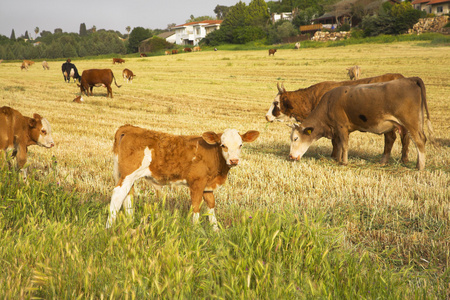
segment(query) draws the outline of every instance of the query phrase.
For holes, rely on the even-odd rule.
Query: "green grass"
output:
[[[191,212],[175,208],[164,200],[136,204],[136,221],[121,219],[110,232],[104,230],[106,215],[105,207],[94,202],[82,202],[76,191],[68,192],[47,178],[42,181],[35,181],[32,173],[25,185],[16,172],[0,169],[2,203],[0,211],[1,268],[0,293],[3,298],[125,298],[179,298],[314,299],[351,299],[360,297],[370,299],[406,299],[445,295],[443,288],[431,278],[414,276],[414,270],[407,266],[393,270],[382,256],[344,246],[345,240],[341,228],[326,225],[323,215],[300,215],[287,211],[278,213],[238,211],[232,225],[215,234],[204,219],[202,224],[193,227]]]

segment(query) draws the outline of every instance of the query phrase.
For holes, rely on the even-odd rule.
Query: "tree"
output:
[[[11,34],[10,39],[11,41],[15,41],[16,40],[15,33],[14,29],[13,28]]]
[[[131,29],[131,28],[132,27],[128,26],[127,25],[126,30],[129,36]]]
[[[226,6],[217,5],[214,10],[215,15],[216,13],[216,17],[218,20],[222,20],[225,19],[226,16],[230,10],[230,7]]]
[[[129,42],[128,49],[130,53],[134,53],[138,52],[139,43],[146,39],[152,37],[152,33],[149,29],[145,29],[142,27],[135,27],[131,32],[129,36]]]
[[[80,25],[79,34],[81,37],[87,36],[87,31],[85,23],[81,23]]]
[[[28,40],[30,39],[28,32],[29,31],[26,31],[24,37],[27,41]]]
[[[40,30],[39,27],[37,27],[34,29],[35,35],[35,40],[37,38],[37,34],[38,34]]]
[[[251,22],[253,26],[259,26],[261,27],[266,26],[270,18],[267,5],[265,1],[263,0],[252,0],[249,5],[247,11],[247,12],[251,17]]]

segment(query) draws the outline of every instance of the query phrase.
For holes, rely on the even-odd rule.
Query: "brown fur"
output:
[[[17,157],[17,166],[19,170],[24,166],[27,160],[27,146],[36,145],[41,133],[42,125],[42,117],[38,114],[34,114],[33,118],[24,116],[18,111],[10,107],[4,106],[0,108],[0,150],[6,151],[8,149],[13,149],[12,157]]]
[[[125,63],[125,60],[124,60],[120,58],[113,58],[113,64],[117,64],[116,63],[120,64]]]
[[[178,54],[178,50],[174,49],[173,51],[172,49],[172,54]]]
[[[337,160],[346,164],[348,155],[348,135],[354,131],[371,132],[380,134],[397,129],[402,132],[408,132],[414,141],[419,152],[425,154],[425,147],[426,137],[424,131],[424,111],[427,115],[427,123],[430,134],[432,132],[427,105],[425,86],[422,80],[418,76],[380,83],[338,87],[326,93],[317,107],[302,123],[297,130],[306,138],[314,141],[322,137],[329,137],[335,140],[337,148]],[[418,157],[417,168],[420,170],[424,168],[425,164]]]
[[[107,89],[107,97],[110,96],[113,98],[111,84],[113,80],[117,87],[119,88],[122,86],[117,85],[114,75],[111,69],[92,69],[83,71],[81,78],[80,84],[78,85],[80,88],[81,94],[85,93],[88,97],[89,95],[93,95],[92,91],[94,86],[99,85],[104,85]]]
[[[277,50],[278,49],[269,49],[268,52],[269,52],[269,56],[271,55],[275,56],[274,55]]]
[[[122,73],[124,79],[126,79],[131,82],[136,75],[130,70],[126,68],[125,68]]]

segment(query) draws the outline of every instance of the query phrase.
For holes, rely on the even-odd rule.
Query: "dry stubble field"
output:
[[[63,60],[49,62],[50,70],[45,72],[38,61],[27,71],[20,71],[20,63],[1,63],[0,68],[0,106],[10,106],[29,116],[36,111],[50,121],[56,147],[50,150],[35,146],[29,148],[28,165],[44,177],[57,162],[56,180],[69,190],[76,189],[84,201],[102,201],[107,209],[113,187],[111,151],[114,133],[119,126],[127,123],[175,134],[200,134],[206,131],[220,132],[227,128],[236,128],[242,133],[248,130],[259,130],[261,134],[257,141],[244,147],[242,164],[231,171],[226,185],[216,191],[217,217],[223,227],[229,227],[242,211],[268,210],[275,212],[289,209],[299,213],[318,214],[331,226],[341,226],[345,240],[350,245],[372,249],[377,253],[384,253],[393,264],[413,263],[418,268],[441,271],[449,268],[450,158],[450,54],[448,47],[424,47],[408,42],[389,44],[372,44],[314,49],[278,50],[274,57],[269,57],[267,51],[210,51],[143,58],[127,58],[124,65],[113,65],[111,59],[84,60],[72,59],[79,71],[94,68],[111,68],[121,89],[113,85],[114,99],[106,98],[106,88],[94,88],[94,97],[83,96],[85,103],[79,104],[71,102],[81,92],[74,83],[64,83],[61,71]],[[264,116],[277,92],[276,83],[283,83],[288,91],[303,88],[322,81],[347,79],[345,68],[357,64],[362,67],[362,78],[392,72],[421,77],[427,86],[428,105],[435,134],[436,146],[427,143],[426,171],[418,172],[415,168],[417,156],[414,144],[410,147],[410,163],[405,166],[400,163],[400,141],[395,142],[390,165],[379,166],[384,140],[382,136],[354,132],[350,137],[349,166],[340,166],[330,159],[331,141],[323,139],[312,146],[300,162],[288,162],[290,129],[282,123],[266,123]],[[188,209],[189,196],[186,188],[167,189],[167,197]],[[151,188],[141,180],[138,202],[154,198]],[[125,67],[137,74],[132,84],[126,84],[120,76]],[[393,249],[386,255],[385,249]]]

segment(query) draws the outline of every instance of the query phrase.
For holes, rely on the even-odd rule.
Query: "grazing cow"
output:
[[[43,61],[42,64],[42,66],[44,70],[49,70],[49,66],[47,61]]]
[[[275,120],[280,121],[286,120],[302,122],[311,112],[317,105],[324,94],[328,91],[336,87],[391,81],[400,78],[404,78],[403,75],[396,73],[389,73],[379,76],[366,78],[353,81],[343,81],[339,82],[329,81],[319,83],[304,89],[300,89],[296,91],[286,91],[283,85],[281,89],[277,83],[278,91],[279,91],[266,115],[266,120],[270,122]],[[383,164],[388,162],[391,150],[396,138],[396,133],[393,131],[385,134],[385,147],[382,162]],[[408,158],[409,136],[404,132],[400,132],[402,144],[402,160],[404,163],[408,162]],[[332,158],[336,155],[336,149],[333,144]]]
[[[141,52],[140,57],[147,57],[147,54],[143,53],[142,54]]]
[[[351,81],[352,80],[358,80],[360,76],[361,72],[361,68],[359,66],[355,65],[355,66],[350,67],[346,69],[348,71],[348,75]]]
[[[172,54],[178,54],[178,50],[177,49],[173,49],[172,52]]]
[[[432,131],[426,99],[426,91],[423,81],[417,77],[411,77],[386,82],[351,86],[343,86],[335,88],[325,94],[320,102],[307,118],[299,125],[294,126],[291,135],[290,159],[299,160],[313,142],[323,137],[334,139],[337,150],[336,160],[344,164],[348,164],[348,146],[349,134],[354,131],[369,132],[380,134],[391,132],[395,129],[409,133],[416,145],[418,154],[417,163],[417,168],[422,171],[425,166],[425,149],[426,137],[424,131],[424,110],[426,111],[427,117],[426,123],[431,136]]]
[[[20,112],[10,107],[4,106],[0,108],[0,150],[4,152],[3,156],[6,160],[7,151],[12,149],[12,157],[16,157],[17,161],[17,168],[22,169],[27,160],[27,147],[33,145],[38,145],[43,147],[50,148],[54,146],[54,143],[51,134],[51,128],[49,122],[38,114],[34,114],[32,118],[23,116]],[[26,177],[26,171],[23,169],[24,177]]]
[[[132,83],[133,77],[137,76],[130,70],[126,68],[125,68],[122,73],[124,80],[125,81],[126,79],[127,83],[129,82]]]
[[[107,89],[107,97],[109,96],[113,97],[111,85],[113,80],[117,87],[119,88],[122,86],[117,85],[115,78],[111,69],[91,69],[85,70],[82,74],[80,83],[78,86],[80,87],[81,95],[84,93],[89,97],[89,91],[91,96],[93,95],[92,91],[94,86],[105,86]]]
[[[271,55],[275,56],[274,55],[277,50],[278,49],[269,49],[268,52],[269,52],[269,56]]]
[[[133,215],[131,198],[132,188],[136,180],[143,177],[147,178],[155,188],[159,189],[164,185],[186,185],[190,188],[191,202],[194,211],[193,220],[195,224],[198,220],[202,196],[209,209],[209,220],[213,225],[214,231],[218,229],[214,211],[215,203],[213,193],[214,189],[225,183],[229,170],[240,163],[240,153],[243,142],[253,142],[259,135],[259,131],[249,131],[241,136],[236,129],[226,129],[223,134],[217,134],[213,132],[206,132],[201,136],[181,136],[168,134],[145,129],[130,125],[124,125],[117,130],[113,147],[114,173],[116,184],[111,198],[110,213],[106,227],[110,228],[124,202],[126,214]]]
[[[29,65],[24,61],[25,62],[22,62],[21,68],[20,66],[21,72],[24,68],[27,72],[28,70]]]
[[[113,58],[113,64],[117,64],[115,63],[121,64],[125,62],[126,61],[120,58]]]
[[[194,52],[201,51],[201,48],[198,46],[194,47],[193,46],[193,50]]]
[[[300,42],[296,42],[298,43],[295,43],[295,49],[300,49]]]
[[[166,50],[165,53],[165,55],[170,55],[172,53],[170,51]]]
[[[65,82],[70,82],[70,78],[72,77],[74,82],[76,82],[76,80],[80,81],[82,79],[81,78],[76,67],[71,61],[70,59],[67,59],[67,61],[61,65],[63,66],[61,67]]]
[[[24,63],[28,64],[28,66],[32,66],[35,62],[30,60],[23,60]]]
[[[192,52],[192,48],[187,47],[182,50],[185,52]]]

